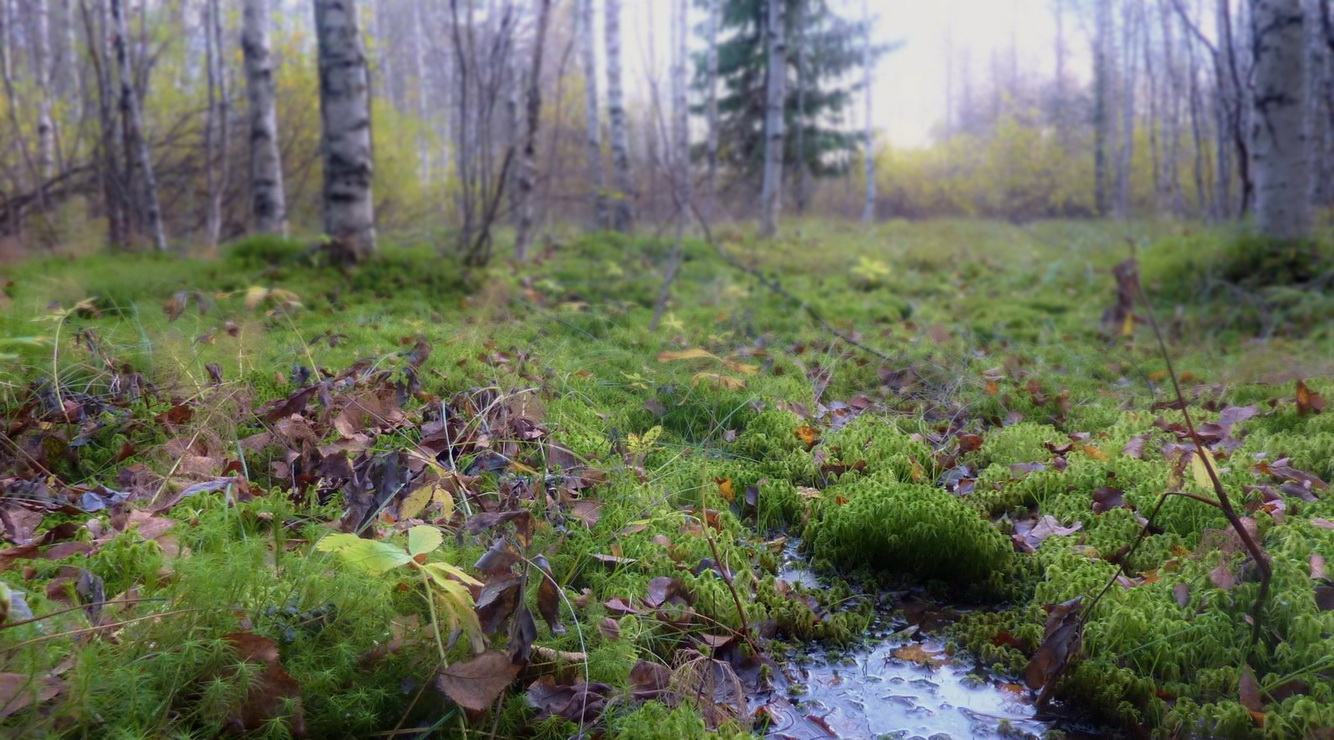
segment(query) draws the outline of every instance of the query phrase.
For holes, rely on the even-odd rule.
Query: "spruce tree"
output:
[[[787,42],[786,131],[783,156],[790,177],[800,177],[803,168],[816,177],[838,175],[847,172],[862,144],[859,127],[848,113],[861,86],[859,72],[863,59],[864,23],[841,17],[831,9],[828,0],[786,0],[784,20]],[[721,0],[720,27],[717,46],[720,164],[738,179],[755,178],[763,168],[765,137],[765,104],[768,70],[766,1],[762,0]],[[709,75],[707,50],[696,55],[694,85],[706,101]],[[882,45],[872,51],[877,57],[890,49]],[[695,115],[706,115],[705,105],[695,107]],[[697,0],[697,6],[708,9],[706,0]]]

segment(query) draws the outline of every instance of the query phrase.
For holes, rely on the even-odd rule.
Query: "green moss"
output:
[[[1013,548],[1008,539],[967,505],[941,489],[919,484],[905,484],[877,475],[826,490],[826,499],[806,529],[806,538],[814,554],[843,569],[860,569],[906,576],[923,580],[940,580],[956,586],[993,586],[1011,562]],[[836,496],[846,496],[847,504],[839,505]]]

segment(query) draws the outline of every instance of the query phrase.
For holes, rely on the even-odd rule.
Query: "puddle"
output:
[[[766,736],[774,739],[813,740],[820,738],[895,738],[931,740],[1043,737],[1049,730],[1060,729],[1076,737],[1089,731],[1063,722],[1037,718],[1026,686],[977,672],[969,657],[947,655],[943,642],[917,633],[917,629],[886,619],[872,627],[863,645],[835,652],[818,646],[802,646],[786,657],[782,680],[770,695],[755,698],[773,720]],[[819,578],[806,567],[793,542],[785,551],[779,577],[794,584],[820,589]]]

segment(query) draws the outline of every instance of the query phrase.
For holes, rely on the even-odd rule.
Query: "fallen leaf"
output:
[[[227,723],[229,727],[242,732],[255,732],[276,720],[286,720],[292,736],[301,737],[306,734],[300,686],[285,670],[281,664],[278,647],[274,640],[249,632],[241,632],[224,636],[224,640],[231,644],[240,662],[260,664],[263,668],[257,679],[250,684],[246,694],[232,709]]]
[[[1253,672],[1249,665],[1244,665],[1239,680],[1239,703],[1248,710],[1257,725],[1263,726],[1265,718],[1265,703],[1262,697],[1260,688]]]
[[[1322,413],[1325,407],[1325,399],[1319,394],[1310,389],[1300,378],[1296,383],[1296,398],[1298,414],[1302,416]]]
[[[1081,619],[1083,596],[1078,596],[1071,600],[1051,607],[1044,629],[1044,641],[1025,668],[1025,682],[1032,689],[1041,691],[1037,703],[1038,707],[1044,706],[1060,677],[1073,657],[1078,653],[1082,640],[1083,623]]]
[[[65,684],[54,677],[38,677],[25,673],[0,673],[0,718],[8,717],[15,713],[35,704],[42,704],[58,696],[65,688]]]
[[[939,667],[949,662],[942,649],[931,650],[918,643],[914,643],[895,648],[892,652],[893,657],[905,661],[928,667]]]
[[[442,669],[437,676],[435,686],[463,708],[475,711],[483,711],[490,707],[519,674],[520,666],[514,664],[506,654],[496,651],[486,651],[465,662],[457,663]]]

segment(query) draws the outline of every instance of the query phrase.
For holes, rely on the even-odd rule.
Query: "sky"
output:
[[[1055,23],[1050,0],[866,0],[871,13],[876,19],[876,37],[881,42],[901,41],[903,46],[878,62],[873,87],[872,120],[880,135],[894,147],[918,147],[930,145],[932,129],[944,120],[947,110],[947,62],[950,48],[967,50],[974,78],[984,79],[992,52],[1001,54],[1008,62],[1012,41],[1017,48],[1020,73],[1053,76]],[[646,80],[650,69],[657,68],[664,81],[670,40],[670,8],[675,0],[625,0],[626,70],[628,80]],[[1070,62],[1073,75],[1078,73],[1077,53],[1086,45],[1081,28],[1071,19],[1067,21],[1067,48],[1077,57]],[[832,0],[833,4],[852,16],[861,16],[862,0]],[[956,76],[961,74],[962,51],[956,51]],[[699,11],[692,11],[692,24],[703,17]],[[853,116],[859,124],[864,119],[860,108]],[[638,94],[646,94],[646,86],[637,89]]]

